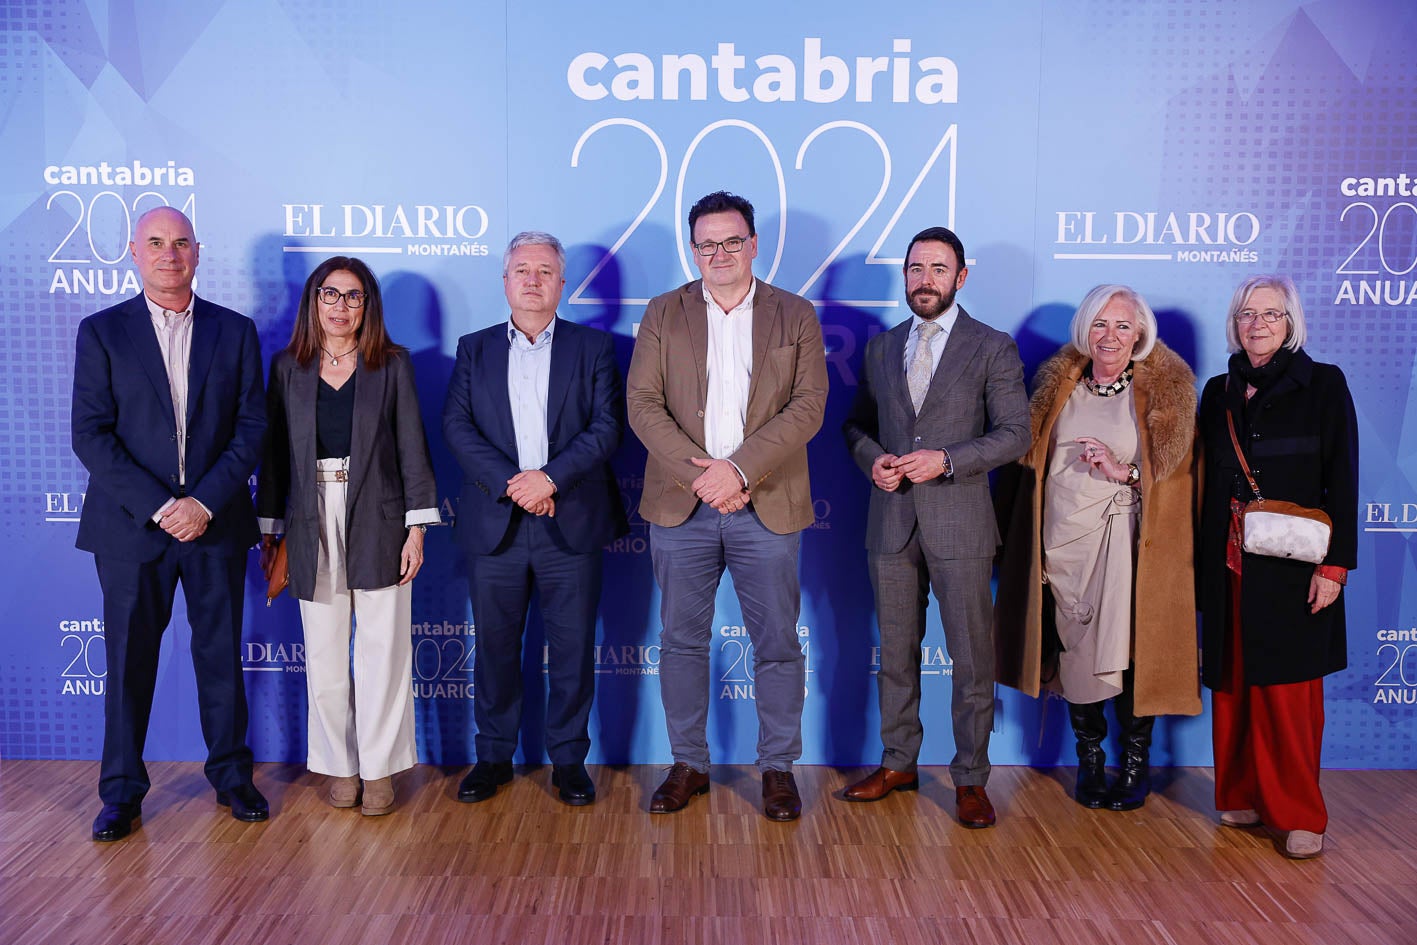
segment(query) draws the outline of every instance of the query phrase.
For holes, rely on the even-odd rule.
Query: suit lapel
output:
[[[302,366],[292,359],[286,382],[286,411],[291,434],[293,457],[307,475],[313,475],[316,461],[316,406],[319,388],[320,359],[317,355],[308,365]]]
[[[375,427],[381,420],[382,410],[389,373],[387,369],[373,370],[367,369],[361,353],[356,373],[350,453],[350,480],[348,506],[351,510],[366,478],[368,467],[372,457],[372,443],[376,434]]]
[[[976,324],[961,307],[933,376],[920,411],[922,415],[934,405],[942,402],[950,389],[976,351],[981,341]]]
[[[781,316],[781,308],[771,288],[759,280],[756,284],[756,293],[753,306],[752,343],[752,365],[748,403],[752,404],[756,395],[771,338],[780,337],[776,330],[776,323]]]
[[[159,399],[165,408],[165,416],[170,419],[171,427],[175,431],[175,414],[167,372],[145,297],[141,294],[130,302],[124,324],[137,360],[152,384]]]
[[[510,448],[510,455],[515,458],[517,454],[517,440],[509,397],[508,382],[510,347],[507,324],[503,323],[487,336],[487,342],[483,350],[483,377],[471,379],[475,389],[471,392],[473,402],[486,399],[495,411],[496,429],[504,446]]]
[[[549,441],[556,442],[555,421],[561,416],[563,403],[567,395],[573,370],[579,355],[579,338],[574,329],[558,316],[556,328],[553,337],[546,412],[546,424]]]
[[[707,304],[703,296],[703,284],[700,279],[685,287],[682,304],[686,333],[689,339],[695,368],[697,372],[698,390],[697,403],[704,406],[707,396],[707,347],[708,341]]]
[[[913,323],[913,316],[889,331],[883,353],[885,360],[883,374],[889,387],[885,392],[889,398],[906,405],[907,413],[912,412],[912,404],[904,361],[907,340]]]
[[[203,300],[194,296],[193,305],[186,413],[186,420],[189,430],[206,380],[209,374],[218,342],[219,329],[215,319],[206,311],[207,305]]]

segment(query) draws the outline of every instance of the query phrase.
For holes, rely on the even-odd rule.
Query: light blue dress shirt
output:
[[[547,406],[553,336],[557,320],[554,316],[532,344],[509,318],[507,326],[509,344],[508,393],[518,450],[518,463],[521,470],[538,470],[544,467],[548,458]]]
[[[959,307],[957,302],[934,320],[941,330],[930,342],[932,359],[931,372],[932,379],[939,364],[950,334],[958,317]],[[920,338],[920,326],[926,322],[919,316],[914,314],[910,331],[906,341],[903,365],[904,370],[908,373]]]

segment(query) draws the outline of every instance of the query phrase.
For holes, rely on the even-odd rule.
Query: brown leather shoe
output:
[[[983,786],[961,786],[956,788],[956,798],[958,819],[963,826],[970,828],[985,828],[994,825],[996,821],[996,814]]]
[[[918,776],[916,772],[900,772],[881,766],[865,778],[854,783],[843,792],[843,799],[850,801],[871,802],[880,800],[894,790],[907,791],[917,791],[919,786]]]
[[[768,770],[763,772],[762,783],[765,816],[776,821],[789,821],[797,819],[801,812],[801,799],[792,773],[788,771]]]
[[[652,797],[649,809],[651,813],[669,813],[678,811],[685,807],[693,796],[708,793],[710,784],[709,773],[700,772],[685,763],[675,763],[670,769],[665,780],[655,791]]]

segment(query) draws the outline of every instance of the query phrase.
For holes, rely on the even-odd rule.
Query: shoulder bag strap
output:
[[[1229,436],[1242,470],[1256,500],[1264,501],[1256,482],[1251,474],[1248,463],[1238,442],[1233,421],[1233,416],[1229,406],[1225,404],[1224,409],[1226,416]],[[1229,379],[1227,376],[1225,386],[1228,393]]]

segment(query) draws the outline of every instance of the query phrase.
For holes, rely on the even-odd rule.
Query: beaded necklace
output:
[[[1091,376],[1091,364],[1084,374],[1082,380],[1089,392],[1099,397],[1113,397],[1125,391],[1131,384],[1133,377],[1133,367],[1130,363],[1115,382],[1105,385],[1098,384]]]

